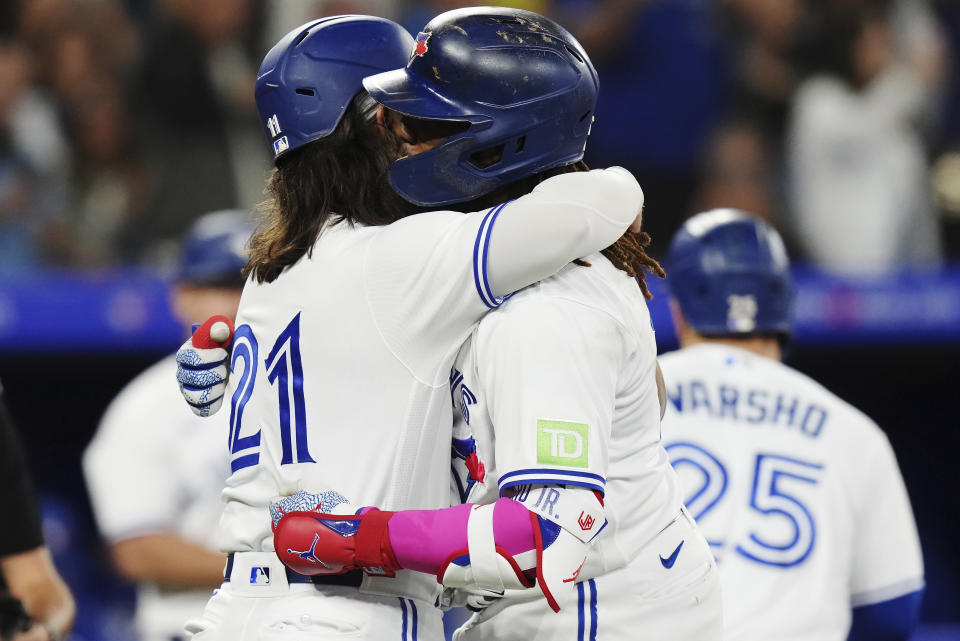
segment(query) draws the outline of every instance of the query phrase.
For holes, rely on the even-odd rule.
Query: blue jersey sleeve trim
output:
[[[499,214],[510,201],[490,209],[485,216],[478,231],[475,243],[473,258],[473,267],[475,287],[483,303],[490,309],[496,308],[504,302],[508,297],[498,298],[493,295],[489,285],[487,274],[487,256],[490,232]]]
[[[527,469],[514,471],[501,476],[498,485],[501,496],[507,488],[522,485],[557,485],[578,486],[598,491],[601,495],[605,495],[605,479],[601,476],[591,473],[549,469]]]
[[[852,607],[856,608],[862,606],[870,605],[875,603],[889,601],[909,593],[915,592],[924,588],[925,584],[923,576],[917,576],[906,579],[878,588],[863,592],[853,594],[850,599]]]
[[[893,599],[853,608],[852,613],[852,621],[847,641],[906,641],[917,623],[922,599],[923,590],[921,589]]]
[[[502,211],[511,201],[507,201],[498,208],[493,214],[490,220],[484,242],[482,265],[482,270],[484,289],[490,300],[494,301],[496,306],[501,305],[507,298],[498,298],[493,294],[488,281],[488,272],[487,268],[488,258],[488,252],[490,233],[497,218]]]
[[[499,487],[501,497],[508,488],[520,485],[558,485],[582,487],[599,492],[601,496],[605,496],[605,487],[601,485],[594,483],[565,479],[555,478],[541,478],[519,479],[503,483]]]
[[[500,479],[501,483],[512,477],[522,475],[554,475],[574,477],[582,477],[583,480],[592,480],[605,485],[605,477],[594,473],[551,468],[530,468],[511,471],[502,475]]]

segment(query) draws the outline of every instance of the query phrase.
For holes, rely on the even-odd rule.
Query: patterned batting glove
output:
[[[318,512],[330,514],[355,514],[357,510],[344,496],[334,491],[326,491],[316,494],[301,490],[291,495],[282,498],[272,503],[269,508],[273,529],[276,529],[279,520],[286,514],[292,512]]]
[[[229,373],[229,348],[233,334],[233,326],[230,320],[222,316],[214,316],[198,327],[190,338],[181,346],[176,355],[178,385],[185,400],[195,414],[202,417],[210,416],[216,413],[221,406]]]

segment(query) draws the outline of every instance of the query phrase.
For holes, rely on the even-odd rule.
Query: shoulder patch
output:
[[[542,464],[550,464],[571,467],[587,468],[589,464],[588,449],[588,435],[589,429],[587,424],[563,421],[538,419],[537,424],[537,463]]]

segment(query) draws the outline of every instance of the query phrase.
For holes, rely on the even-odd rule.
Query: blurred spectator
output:
[[[33,85],[29,54],[20,41],[5,39],[0,41],[0,272],[36,266],[49,256],[45,245],[47,235],[57,223],[66,203],[65,147],[52,106]]]
[[[251,35],[259,22],[253,0],[162,0],[158,7],[160,13],[145,41],[142,61],[135,74],[134,90],[139,133],[153,181],[144,205],[127,224],[121,237],[123,253],[131,260],[142,259],[152,263],[170,263],[176,252],[176,241],[195,218],[206,211],[239,206],[247,209],[262,199],[262,192],[269,159],[264,155],[261,132],[254,108],[252,89],[258,62],[263,54]]]
[[[25,464],[21,446],[0,394],[0,512],[4,517],[4,527],[0,534],[0,639],[15,641],[53,641],[63,639],[72,626],[76,611],[72,596],[53,565],[49,551],[43,542],[39,508]]]
[[[396,0],[270,0],[265,7],[265,21],[267,26],[261,36],[263,44],[261,55],[265,55],[269,48],[292,29],[309,21],[326,16],[353,14],[373,15],[395,20],[400,9]],[[424,23],[421,23],[412,28],[417,29]]]
[[[19,22],[24,40],[29,44],[31,59],[36,62],[38,81],[45,87],[56,108],[56,122],[44,123],[54,131],[62,130],[69,147],[64,154],[65,201],[59,226],[46,229],[44,238],[49,262],[76,265],[112,263],[115,258],[116,232],[136,201],[132,179],[140,165],[134,158],[124,98],[126,86],[138,47],[137,34],[119,5],[112,0],[38,0],[21,3]]]
[[[774,156],[769,147],[768,139],[757,125],[749,121],[735,121],[718,129],[706,147],[703,178],[695,198],[693,208],[697,211],[705,211],[718,208],[731,208],[753,212],[776,228],[782,227],[775,186],[776,166]]]
[[[406,10],[402,16],[400,22],[415,37],[419,30],[436,16],[444,12],[469,6],[485,5],[496,6],[504,6],[528,10],[547,15],[549,11],[550,0],[492,0],[488,2],[472,2],[468,0],[427,0],[419,2],[408,2]],[[376,4],[383,5],[385,1],[388,5],[391,0],[366,0],[365,4]],[[373,15],[379,15],[390,18],[388,14],[374,11]],[[345,4],[334,0],[329,5]],[[355,4],[351,1],[346,4]]]
[[[904,0],[893,13],[875,3],[847,3],[841,7],[831,5],[820,49],[823,55],[822,71],[804,82],[797,93],[790,133],[789,166],[796,231],[806,253],[817,264],[832,271],[879,274],[906,265],[936,264],[940,254],[939,228],[930,201],[926,155],[920,129],[939,81],[941,48],[938,35],[919,2]]]
[[[728,0],[723,15],[725,44],[730,50],[732,80],[734,93],[732,108],[742,117],[749,117],[762,133],[775,142],[779,140],[784,131],[792,98],[804,70],[800,65],[811,26],[809,0]]]
[[[138,583],[136,625],[141,641],[168,641],[182,636],[185,621],[202,613],[212,589],[220,585],[226,557],[215,549],[213,538],[222,508],[220,494],[230,469],[223,438],[227,433],[226,412],[213,419],[199,419],[179,399],[174,355],[170,355],[140,374],[112,401],[83,457],[83,467],[98,526],[108,545],[117,570],[125,577]],[[253,229],[245,212],[223,211],[201,217],[191,229],[181,255],[176,284],[170,290],[171,305],[184,328],[218,314],[235,317],[243,282],[241,271],[247,257],[246,246]]]
[[[717,26],[718,3],[711,0],[555,0],[551,13],[579,39],[597,68],[601,88],[593,131],[587,149],[587,163],[598,166],[621,165],[633,171],[646,192],[644,226],[653,239],[651,252],[658,255],[690,209],[692,195],[697,184],[701,150],[725,110],[727,79],[724,51]]]

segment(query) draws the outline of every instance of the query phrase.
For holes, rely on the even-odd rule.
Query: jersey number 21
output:
[[[281,438],[281,465],[314,462],[308,448],[302,359],[300,352],[300,313],[298,313],[278,336],[267,356],[263,361],[268,383],[276,388]],[[228,444],[232,455],[231,466],[232,473],[259,463],[261,430],[243,435],[242,430],[243,411],[255,388],[260,361],[258,341],[248,323],[236,328],[231,362],[231,374],[235,375],[242,360],[242,371],[239,382],[231,400]],[[291,413],[294,419],[291,423]]]

